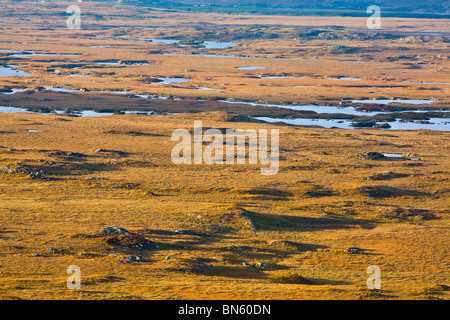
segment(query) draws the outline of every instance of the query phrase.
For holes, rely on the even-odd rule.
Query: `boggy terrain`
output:
[[[448,117],[448,112],[442,112],[424,115],[400,115],[391,112],[410,110],[448,111],[448,100],[450,87],[448,59],[449,27],[446,19],[422,19],[384,18],[381,30],[367,30],[365,18],[252,16],[240,16],[211,13],[192,13],[147,9],[101,3],[79,3],[81,14],[81,30],[69,30],[66,25],[68,3],[4,3],[2,14],[0,57],[0,86],[2,105],[11,107],[44,108],[48,110],[90,108],[107,109],[101,97],[120,94],[139,98],[113,107],[117,112],[136,104],[135,110],[161,110],[153,98],[182,100],[175,106],[167,108],[167,112],[196,111],[203,105],[202,111],[221,110],[222,104],[197,104],[193,109],[182,102],[199,100],[260,103],[265,110],[256,114],[264,117],[272,111],[263,104],[333,106],[335,110],[316,113],[315,118],[354,119],[342,107],[356,107],[366,112],[365,120],[392,121],[399,119],[414,121]],[[57,98],[36,96],[34,90],[66,91],[62,104]],[[277,113],[272,117],[310,118],[312,113],[286,110],[284,115]],[[388,109],[383,100],[393,100]],[[367,111],[382,111],[383,117]]]
[[[381,30],[366,30],[366,18],[253,16],[154,10],[102,3],[78,3],[82,13],[81,30],[66,29],[67,3],[1,2],[0,28],[0,126],[0,299],[449,299],[449,134],[445,123],[442,130],[386,130],[370,128],[400,119],[417,123],[449,117],[449,20],[383,18]],[[171,160],[172,132],[179,127],[192,131],[195,120],[202,120],[204,128],[280,129],[280,168],[276,175],[262,176],[258,164],[175,165]],[[262,122],[258,116],[278,121],[296,118],[349,120],[363,129],[331,129]],[[372,265],[380,266],[382,290],[368,290],[366,269]],[[81,267],[81,290],[68,290],[66,284],[70,264]],[[80,110],[96,110],[101,117],[78,117]]]

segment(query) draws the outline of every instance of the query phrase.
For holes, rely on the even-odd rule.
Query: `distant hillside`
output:
[[[314,10],[318,9],[327,10],[364,10],[371,5],[378,5],[384,11],[392,11],[414,13],[422,13],[445,14],[450,13],[450,1],[442,0],[360,0],[353,1],[349,0],[166,0],[142,0],[138,1],[130,0],[125,0],[122,2],[139,2],[147,4],[177,4],[208,7],[214,6],[225,7],[246,7],[269,8],[285,8],[308,9]]]

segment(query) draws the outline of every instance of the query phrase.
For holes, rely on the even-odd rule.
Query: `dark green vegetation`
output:
[[[296,16],[343,16],[362,17],[367,16],[366,9],[372,5],[378,5],[382,10],[384,16],[394,17],[449,18],[449,5],[444,1],[435,0],[429,1],[413,1],[401,0],[385,1],[379,0],[341,1],[325,0],[327,1],[314,0],[310,1],[302,0],[282,0],[278,1],[260,0],[212,0],[207,2],[196,0],[181,0],[157,1],[149,0],[137,1],[129,0],[124,2],[131,5],[140,5],[156,7],[175,10],[182,10],[204,12],[217,12],[231,14],[295,15]]]

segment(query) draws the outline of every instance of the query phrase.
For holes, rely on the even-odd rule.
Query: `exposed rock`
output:
[[[173,232],[174,234],[185,235],[194,235],[194,232],[193,232],[189,230],[174,230]]]
[[[126,235],[131,235],[131,233],[125,229],[112,226],[108,227],[107,227],[101,230],[102,233],[110,235],[112,234],[116,234],[121,235],[119,234]]]
[[[250,214],[243,210],[242,209],[240,213],[242,218],[245,222],[244,221],[244,225],[250,227],[252,231],[256,232],[257,231],[257,227],[254,221],[250,215]]]
[[[139,256],[133,256],[135,255],[131,256],[127,258],[126,257],[126,261],[131,262],[145,262],[145,259],[144,258]]]
[[[27,174],[29,178],[34,179],[40,179],[49,180],[49,178],[48,178],[43,170],[34,170],[28,167],[23,166],[21,163],[16,163],[19,164],[15,167],[11,167],[10,163],[4,167],[0,167],[0,173],[13,174],[21,173],[26,174]]]
[[[358,254],[362,253],[360,248],[354,247],[349,247],[345,249],[344,252],[352,254]]]
[[[288,242],[287,241],[283,241],[279,240],[281,241],[273,240],[275,241],[272,241],[268,244],[271,245],[276,245],[287,246],[288,244]]]
[[[32,172],[31,171],[28,175],[29,178],[34,179],[42,179],[47,180],[49,179],[41,169],[40,171]]]

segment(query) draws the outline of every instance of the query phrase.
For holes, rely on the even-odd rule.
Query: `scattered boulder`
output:
[[[257,231],[257,227],[253,219],[249,213],[244,210],[241,210],[240,214],[242,219],[244,220],[244,225],[251,229],[251,230],[255,232]]]
[[[344,252],[352,254],[358,254],[362,253],[362,250],[360,248],[354,247],[349,247],[345,249]]]
[[[16,168],[11,168],[11,166],[9,164],[4,167],[0,167],[0,173],[13,174],[20,172],[20,169]]]
[[[139,256],[138,256],[132,255],[134,256],[131,256],[127,258],[126,259],[127,262],[145,262],[145,259],[143,257]]]
[[[28,175],[29,178],[34,179],[38,179],[49,180],[49,179],[46,175],[42,170],[38,170],[40,171],[30,172]]]
[[[13,174],[21,173],[23,174],[27,174],[29,178],[34,179],[40,179],[49,180],[49,178],[48,178],[43,170],[35,170],[31,168],[25,166],[18,162],[17,165],[12,166],[11,164],[8,164],[4,167],[0,167],[0,173]]]
[[[101,230],[101,234],[102,233],[110,235],[112,234],[123,235],[130,235],[132,234],[128,231],[126,229],[112,226],[108,227],[107,227]]]
[[[267,269],[267,265],[264,264],[260,262],[258,264],[257,262],[255,266],[260,269]]]

